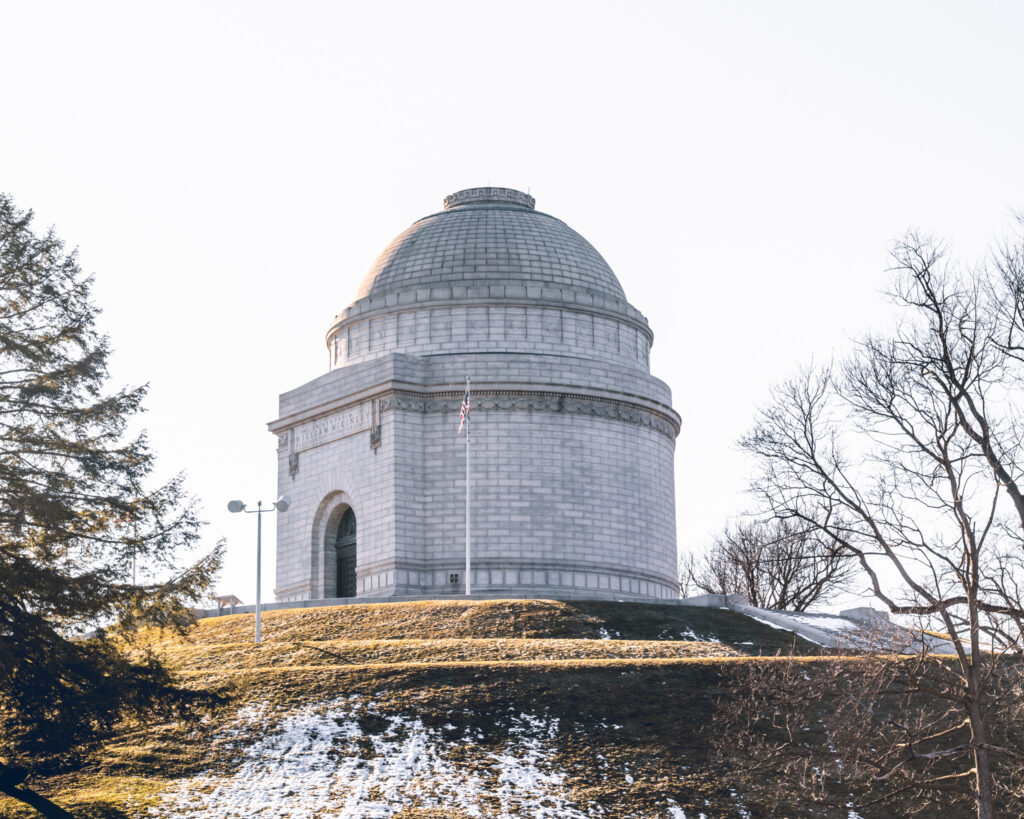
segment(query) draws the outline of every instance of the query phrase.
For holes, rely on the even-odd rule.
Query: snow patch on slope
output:
[[[277,717],[268,706],[245,708],[228,736],[234,737],[241,762],[231,773],[210,771],[175,783],[164,795],[162,806],[150,809],[150,815],[167,819],[240,819],[244,817],[303,819],[387,819],[407,808],[445,808],[470,817],[534,817],[538,819],[595,819],[606,815],[600,805],[577,806],[563,788],[565,773],[554,764],[552,741],[560,731],[557,718],[527,714],[511,715],[507,741],[501,745],[479,746],[478,737],[425,726],[418,718],[380,715],[373,706],[354,697],[310,705]],[[680,816],[680,809],[670,805],[669,816]],[[242,737],[256,737],[248,744]]]
[[[815,628],[828,631],[845,632],[857,629],[857,624],[847,619],[833,615],[819,614],[798,614],[786,612],[788,618]]]

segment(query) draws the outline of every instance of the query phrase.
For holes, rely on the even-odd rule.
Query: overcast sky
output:
[[[37,214],[37,229],[53,224],[96,278],[95,297],[114,347],[113,373],[117,382],[150,384],[145,421],[164,476],[183,470],[204,509],[209,543],[224,535],[230,547],[221,589],[252,602],[255,520],[226,512],[228,499],[273,501],[276,492],[275,439],[264,426],[277,415],[277,395],[327,371],[324,337],[331,318],[351,302],[361,277],[388,242],[417,218],[439,210],[444,195],[469,186],[502,185],[531,191],[540,209],[569,223],[601,251],[654,331],[651,371],[670,385],[683,423],[675,458],[679,549],[699,548],[748,503],[743,491],[750,466],[736,447],[771,385],[807,361],[842,353],[853,337],[890,319],[884,298],[888,244],[911,226],[943,236],[968,260],[1007,232],[1013,210],[1024,207],[1024,6],[1018,3],[626,2],[288,2],[65,3],[0,1],[0,188]],[[268,527],[263,599],[273,599],[273,526]]]

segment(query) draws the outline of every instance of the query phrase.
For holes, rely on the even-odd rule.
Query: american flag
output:
[[[470,388],[468,382],[467,387],[463,402],[462,403],[460,411],[460,421],[457,435],[460,435],[463,427],[468,416],[470,407]]]

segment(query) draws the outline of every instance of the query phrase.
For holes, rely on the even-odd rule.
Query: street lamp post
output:
[[[262,501],[258,501],[256,510],[247,509],[244,503],[239,500],[233,500],[228,503],[228,510],[232,513],[244,512],[257,514],[257,572],[255,618],[255,643],[261,642],[261,544],[262,522]],[[286,512],[291,502],[290,496],[282,495],[266,512],[275,511],[282,513]]]

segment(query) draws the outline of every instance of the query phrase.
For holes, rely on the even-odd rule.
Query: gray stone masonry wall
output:
[[[423,305],[415,309],[405,308],[349,319],[330,334],[328,342],[333,368],[371,360],[385,351],[435,354],[475,352],[516,352],[576,356],[648,371],[652,336],[645,323],[625,319],[620,315],[588,310],[568,309],[556,302],[549,306],[508,303],[489,304],[481,300],[439,300],[434,291],[422,291]]]
[[[530,587],[540,594],[582,590],[640,597],[677,597],[674,501],[674,487],[663,475],[672,473],[674,439],[653,429],[622,420],[552,411],[507,408],[483,398],[472,413],[472,587],[495,594]],[[410,534],[423,544],[422,562],[409,565],[408,584],[433,594],[458,593],[465,589],[448,583],[454,572],[464,579],[465,513],[465,436],[456,437],[457,414],[399,411],[394,422],[399,431],[407,425],[423,430],[421,456],[406,476],[398,464],[399,498],[423,499],[422,509],[406,517],[404,503],[398,503],[399,527],[407,520]]]
[[[282,419],[271,426],[279,436],[279,486],[294,499],[291,511],[278,517],[278,600],[335,596],[333,537],[341,512],[350,505],[357,516],[358,594],[368,596],[417,593],[452,594],[464,589],[465,497],[465,437],[455,436],[464,385],[448,380],[457,372],[477,372],[471,421],[473,432],[473,587],[488,591],[533,589],[538,593],[580,593],[675,598],[674,490],[671,475],[677,420],[662,382],[640,373],[595,365],[593,373],[577,360],[512,356],[423,358],[390,354],[374,364],[340,369],[282,397]],[[602,382],[623,386],[631,392],[574,387],[572,381]],[[376,403],[380,444],[370,446]],[[640,398],[631,391],[665,398],[665,403]]]
[[[357,516],[359,563],[362,571],[372,571],[376,578],[394,570],[395,521],[393,475],[395,469],[393,440],[394,428],[390,424],[382,427],[382,444],[375,450],[368,445],[369,432],[366,430],[299,452],[298,473],[291,474],[288,448],[278,449],[278,484],[281,493],[290,495],[293,503],[286,513],[276,515],[278,547],[275,596],[280,600],[297,600],[336,595],[334,537],[344,508],[351,505]]]
[[[278,516],[277,598],[287,602],[334,597],[338,594],[336,535],[341,516],[350,508],[356,517],[356,590],[360,599],[425,594],[445,597],[465,589],[465,437],[455,437],[466,376],[473,378],[472,588],[483,593],[668,600],[677,597],[673,454],[680,423],[666,385],[648,373],[653,336],[644,316],[629,303],[617,278],[594,247],[560,220],[534,210],[532,196],[506,188],[462,190],[447,198],[444,211],[417,221],[386,248],[365,278],[354,302],[334,319],[327,336],[331,372],[281,396],[280,415],[269,427],[279,440],[279,490],[293,497],[290,512]]]

